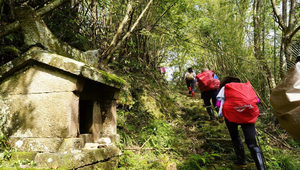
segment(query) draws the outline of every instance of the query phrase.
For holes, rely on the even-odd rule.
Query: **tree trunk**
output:
[[[263,15],[262,12],[263,3],[261,2],[264,0],[254,0],[253,7],[253,13],[254,31],[254,55],[256,59],[260,62],[262,66],[262,71],[263,69],[266,75],[267,81],[267,82],[269,86],[269,90],[270,90],[275,86],[274,82],[275,83],[272,73],[268,65],[265,60],[265,58],[262,54],[261,48],[262,44],[261,40],[262,26],[261,28],[262,23],[261,16]],[[264,86],[263,88],[265,88]]]
[[[287,68],[287,65],[285,52],[286,46],[285,48],[285,43],[281,42],[280,53],[280,57],[279,61],[280,67],[279,74],[281,79],[285,76],[285,72]],[[282,41],[284,41],[284,38],[282,38]]]
[[[280,52],[280,77],[282,78],[286,75],[284,74],[287,69],[287,63],[292,62],[292,58],[293,59],[292,53],[288,52],[291,45],[293,36],[300,30],[300,26],[296,27],[295,10],[295,0],[289,0],[291,1],[286,0],[282,1],[282,7],[281,5],[282,11],[282,15],[280,15],[278,8],[277,8],[275,0],[271,0],[274,16],[275,21],[278,23],[280,28],[282,32],[282,36]],[[287,5],[289,4],[290,6]]]
[[[97,24],[96,15],[96,10],[97,2],[96,4],[95,0],[91,0],[91,17],[92,15],[91,20],[92,24],[91,29],[91,33],[93,38],[92,42],[93,48],[96,48],[96,22]]]
[[[259,60],[261,60],[261,22],[260,18],[262,9],[262,0],[254,0],[253,7],[253,13],[254,31],[254,56]]]
[[[142,12],[136,21],[132,26],[130,29],[117,44],[116,46],[115,43],[118,42],[113,40],[110,46],[102,55],[103,58],[102,59],[101,64],[102,66],[107,65],[107,64],[110,60],[112,55],[121,45],[126,39],[126,38],[130,36],[132,32],[138,24],[143,16],[150,6],[150,5],[153,1],[154,0],[150,0],[147,5]],[[122,20],[125,21],[125,19],[127,23],[128,17],[126,20],[126,15],[125,18]],[[118,35],[116,34],[114,38],[115,39]]]
[[[101,60],[102,64],[101,62],[102,67],[107,64],[110,58],[110,56],[115,47],[116,46],[119,35],[123,32],[123,29],[126,24],[128,21],[130,13],[132,10],[132,1],[129,1],[127,5],[127,10],[125,16],[123,20],[119,26],[119,27],[110,44],[108,48],[102,53]]]

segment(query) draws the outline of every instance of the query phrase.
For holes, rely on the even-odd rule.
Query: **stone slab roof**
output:
[[[85,63],[77,61],[73,59],[56,54],[50,53],[47,51],[45,51],[38,47],[33,47],[28,51],[21,56],[7,63],[0,68],[0,82],[7,77],[11,75],[18,70],[27,65],[33,63],[41,63],[75,75],[79,76],[110,86],[117,88],[122,88],[125,82],[124,80],[114,75],[87,65]]]

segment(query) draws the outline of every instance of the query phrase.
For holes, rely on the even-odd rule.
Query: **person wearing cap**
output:
[[[188,89],[189,89],[189,94],[192,94],[192,97],[194,97],[195,89],[196,79],[196,75],[193,70],[192,68],[188,68],[188,72],[185,73],[185,75],[184,80],[186,84]]]
[[[238,159],[233,163],[240,167],[247,167],[247,164],[245,160],[245,153],[243,144],[238,131],[238,125],[241,125],[245,138],[245,142],[255,162],[256,166],[258,170],[265,170],[261,151],[257,144],[255,136],[256,134],[255,126],[255,122],[259,114],[259,110],[256,105],[259,101],[254,90],[253,90],[251,85],[249,81],[246,83],[241,83],[240,79],[232,76],[227,76],[221,80],[220,85],[220,90],[216,98],[221,101],[219,112],[219,122],[222,123],[224,122],[224,116],[225,118],[225,122],[230,134],[234,150]],[[243,89],[243,91],[239,90]]]

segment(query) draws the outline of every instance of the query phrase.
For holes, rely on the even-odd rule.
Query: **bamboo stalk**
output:
[[[293,149],[286,143],[285,143],[278,139],[276,137],[269,133],[265,131],[262,131],[267,134],[275,140],[280,143],[284,146],[288,148],[289,149]],[[261,132],[257,131],[257,132],[261,134]]]
[[[142,149],[147,142],[153,137],[153,133],[144,143],[140,148]],[[140,149],[139,152],[138,154],[140,154]]]

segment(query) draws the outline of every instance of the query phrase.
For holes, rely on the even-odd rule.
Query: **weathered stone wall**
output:
[[[17,72],[13,75],[1,82],[0,87],[0,93],[8,94],[12,95],[25,94],[52,93],[77,91],[82,91],[83,85],[79,80],[78,77],[68,74],[60,72],[46,65],[41,64],[37,65],[28,66]]]
[[[69,137],[76,137],[78,130],[78,113],[79,97],[74,94],[73,91],[78,91],[82,88],[79,84],[77,79],[73,76],[67,75],[47,68],[43,68],[42,65],[36,65],[32,66],[29,66],[19,71],[12,76],[5,79],[0,85],[0,93],[6,95],[2,95],[2,99],[0,105],[1,108],[8,108],[5,110],[0,110],[2,129],[5,135],[12,137],[62,137],[60,138]]]
[[[116,102],[120,91],[120,87],[124,84],[124,80],[89,66],[81,62],[42,50],[34,46],[32,49],[17,59],[6,64],[0,68],[0,129],[9,138],[9,142],[20,151],[35,151],[58,152],[70,151],[75,149],[87,148],[84,143],[93,143],[98,142],[99,146],[107,146],[114,143],[119,140],[119,135],[116,134]],[[81,102],[83,102],[84,107],[81,107]],[[89,121],[80,122],[84,119]]]

